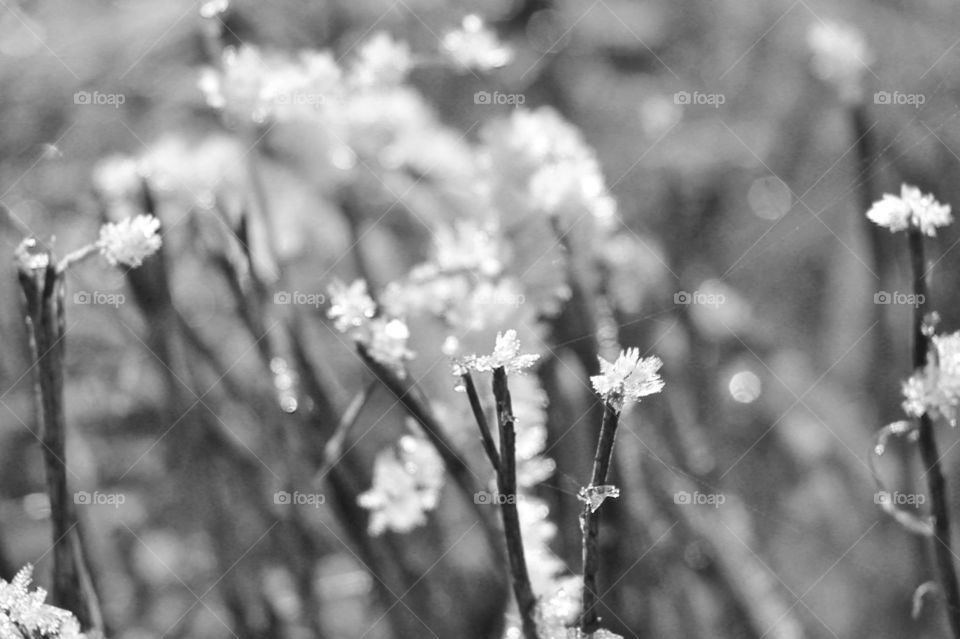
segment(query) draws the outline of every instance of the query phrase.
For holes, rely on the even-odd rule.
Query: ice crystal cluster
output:
[[[610,362],[600,357],[601,374],[591,377],[591,382],[597,394],[619,411],[629,401],[639,402],[642,397],[659,392],[665,386],[658,372],[662,365],[661,359],[654,357],[641,358],[638,348],[631,348],[621,352],[615,362]]]
[[[333,320],[336,328],[367,348],[371,357],[382,364],[389,367],[401,376],[405,376],[405,362],[414,355],[407,347],[407,341],[410,336],[410,332],[405,322],[397,317],[386,317],[378,313],[378,305],[369,295],[365,280],[357,280],[348,285],[335,281],[329,289],[332,305],[327,314]]]
[[[33,569],[31,565],[26,565],[9,583],[0,578],[0,638],[9,639],[86,639],[86,635],[81,633],[78,621],[70,612],[45,603],[46,593],[41,587],[33,591],[29,590]]]
[[[404,533],[426,523],[426,514],[436,507],[444,480],[444,472],[441,459],[431,444],[424,439],[407,434],[400,439],[395,449],[391,448],[381,451],[375,459],[373,471],[373,486],[359,496],[358,503],[372,512],[368,526],[370,534],[378,535],[387,530]]]
[[[111,265],[122,265],[130,267],[139,267],[145,259],[157,251],[161,245],[161,238],[159,234],[160,222],[151,215],[140,214],[115,223],[107,223],[101,227],[99,239],[97,243],[101,253]]]
[[[882,199],[874,204],[867,213],[867,217],[876,224],[893,232],[903,231],[912,226],[918,228],[926,235],[932,237],[936,236],[936,229],[952,224],[951,206],[939,203],[931,194],[924,194],[916,187],[903,183],[900,195],[884,194]]]
[[[945,335],[936,335],[931,338],[932,346],[927,365],[921,370],[915,372],[903,385],[904,402],[903,409],[910,416],[919,417],[926,413],[935,418],[942,417],[952,425],[956,426],[960,401],[960,331]]]

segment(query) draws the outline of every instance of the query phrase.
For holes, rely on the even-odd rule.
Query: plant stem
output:
[[[500,438],[500,468],[497,474],[497,479],[502,518],[514,592],[517,601],[524,639],[539,639],[534,617],[536,604],[525,560],[517,504],[516,460],[514,418],[505,369],[500,367],[493,370],[493,391],[495,399]]]
[[[479,428],[483,445],[487,455],[495,471],[498,475],[501,471],[501,460],[482,406],[471,373],[468,371],[461,376],[474,416]]]
[[[599,619],[596,609],[598,602],[597,574],[599,570],[599,532],[600,516],[599,509],[593,512],[589,503],[585,503],[581,517],[581,527],[583,538],[582,552],[583,570],[582,610],[580,621],[580,631],[588,636],[599,628]],[[594,460],[592,476],[590,486],[593,487],[605,484],[612,457],[613,446],[619,421],[619,413],[609,401],[604,403],[603,419]]]
[[[954,637],[960,639],[960,594],[951,546],[950,525],[945,479],[941,468],[940,457],[935,437],[932,418],[926,413],[920,417],[918,440],[922,462],[925,469],[931,501],[931,514],[934,526],[933,549],[936,568],[944,592],[949,623]],[[914,292],[917,302],[914,309],[914,337],[913,364],[916,371],[926,367],[930,340],[924,329],[924,317],[927,306],[923,236],[919,228],[911,226],[908,235],[913,276]]]
[[[433,446],[460,492],[473,504],[477,505],[477,511],[492,548],[496,548],[498,534],[494,525],[476,502],[476,495],[481,488],[476,475],[447,437],[425,398],[414,383],[406,379],[402,379],[396,373],[373,358],[364,345],[357,343],[357,351],[366,366],[397,399],[410,416],[416,420]]]
[[[79,520],[67,485],[65,443],[65,416],[63,404],[64,318],[63,300],[64,296],[63,273],[58,270],[53,256],[46,250],[38,251],[36,241],[28,238],[17,248],[17,264],[20,284],[26,304],[26,322],[29,334],[29,344],[35,372],[34,392],[51,514],[54,549],[53,585],[52,598],[54,604],[73,612],[84,629],[104,630],[103,619],[93,580],[86,559]]]

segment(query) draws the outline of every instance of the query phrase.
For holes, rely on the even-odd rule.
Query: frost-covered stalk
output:
[[[631,348],[621,352],[616,361],[611,363],[600,356],[600,374],[591,377],[592,386],[604,402],[604,410],[590,484],[581,490],[579,497],[585,502],[581,518],[583,573],[582,606],[579,628],[582,634],[589,636],[599,630],[599,617],[596,610],[599,599],[597,593],[597,574],[599,570],[599,510],[605,498],[619,496],[619,490],[613,486],[605,485],[612,458],[614,443],[620,415],[627,401],[638,402],[645,396],[659,392],[664,384],[658,373],[662,363],[657,357],[641,358],[638,348]]]
[[[598,601],[597,575],[600,561],[599,542],[600,512],[594,509],[588,500],[584,505],[581,517],[583,576],[582,609],[580,621],[580,630],[585,634],[594,633],[599,627],[599,619],[596,608]],[[605,401],[600,433],[594,459],[590,486],[605,486],[612,457],[614,441],[619,421],[619,412],[610,401]]]
[[[955,343],[957,336],[933,337],[933,332],[927,324],[928,301],[924,252],[924,235],[935,237],[938,229],[950,225],[953,220],[950,206],[939,203],[932,195],[924,194],[914,186],[903,184],[900,195],[884,194],[883,199],[874,203],[867,213],[868,219],[894,233],[903,231],[907,233],[913,277],[914,306],[913,319],[913,375],[904,385],[904,411],[918,422],[918,442],[930,494],[934,561],[947,606],[947,613],[953,636],[960,639],[960,595],[951,547],[949,513],[947,505],[946,488],[934,432],[934,418],[940,416],[948,417],[952,425],[956,425],[957,407],[960,402],[957,392],[957,360]],[[931,342],[937,346],[931,350]]]
[[[505,368],[501,366],[493,369],[493,391],[495,399],[500,441],[500,467],[497,473],[497,481],[508,556],[513,586],[525,639],[538,639],[535,617],[536,599],[533,593],[525,559],[517,503],[515,422]]]
[[[527,567],[517,506],[516,441],[515,420],[508,383],[508,372],[522,373],[539,359],[539,354],[521,354],[516,331],[509,330],[504,333],[498,333],[493,353],[488,356],[471,355],[454,365],[453,373],[461,378],[482,437],[485,450],[496,473],[497,488],[512,584],[525,639],[538,639],[536,616],[537,599],[534,594]],[[499,433],[499,453],[494,442],[469,370],[481,372],[492,371],[493,377],[492,385]]]
[[[39,249],[36,240],[27,239],[17,249],[16,260],[20,285],[24,295],[28,336],[34,374],[34,396],[42,446],[47,489],[51,510],[53,549],[53,604],[75,613],[82,627],[103,630],[103,619],[93,581],[85,556],[79,521],[67,485],[65,443],[65,416],[63,404],[64,316],[63,300],[64,296],[63,273],[48,251]]]
[[[476,389],[472,376],[468,370],[464,370],[461,376],[463,387],[468,396],[472,411],[481,434],[481,440],[488,458],[496,472],[500,474],[501,468],[501,459],[494,440]]]
[[[936,442],[932,418],[928,412],[924,412],[919,419],[918,443],[922,461],[925,470],[931,502],[931,514],[933,521],[933,554],[939,579],[945,596],[948,618],[954,638],[960,638],[960,594],[951,546],[949,509],[945,481],[940,462],[941,457]],[[930,345],[930,339],[924,327],[927,308],[927,293],[923,235],[919,227],[913,225],[908,232],[913,278],[913,288],[916,301],[913,314],[913,366],[916,371],[921,371],[926,367]]]

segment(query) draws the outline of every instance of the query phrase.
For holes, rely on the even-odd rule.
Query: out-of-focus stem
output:
[[[580,631],[588,636],[599,628],[599,619],[596,609],[598,603],[597,574],[599,570],[599,537],[600,509],[592,510],[590,503],[585,503],[581,517],[581,527],[583,538],[582,554],[583,564],[583,586]],[[619,421],[619,413],[611,403],[605,401],[601,428],[594,460],[590,488],[605,484],[611,461],[616,432]]]
[[[496,473],[501,473],[501,460],[482,406],[471,373],[468,371],[461,376],[474,416],[479,428],[483,445],[486,453]]]
[[[517,505],[517,497],[516,462],[514,416],[512,410],[512,403],[505,370],[501,367],[493,370],[493,391],[495,399],[500,438],[500,468],[497,474],[498,491],[512,582],[525,639],[539,639],[535,621],[536,599],[533,593],[525,559]]]
[[[63,300],[64,294],[62,271],[58,270],[52,255],[46,251],[36,251],[36,241],[28,238],[17,249],[17,264],[20,284],[26,303],[26,320],[35,381],[34,392],[51,514],[54,549],[53,586],[52,597],[53,603],[74,613],[82,627],[104,631],[104,623],[92,576],[87,563],[79,522],[67,485],[65,443],[65,416],[63,404],[64,316]]]
[[[931,502],[931,514],[934,526],[933,543],[933,555],[939,579],[944,593],[949,623],[955,639],[960,639],[960,594],[951,546],[949,513],[945,482],[934,432],[932,419],[926,413],[920,417],[918,442],[922,461],[925,470]],[[929,338],[924,327],[924,318],[927,307],[927,293],[923,237],[919,228],[911,226],[908,233],[915,299],[919,302],[914,306],[913,323],[914,342],[913,363],[915,370],[921,370],[927,365]]]
[[[362,344],[357,344],[358,353],[366,365],[383,384],[398,400],[411,417],[417,421],[426,436],[436,450],[457,487],[475,508],[492,549],[498,548],[496,541],[499,535],[483,507],[476,503],[475,496],[482,488],[473,472],[444,433],[441,425],[433,413],[426,400],[412,382],[402,378],[393,371],[375,360]]]

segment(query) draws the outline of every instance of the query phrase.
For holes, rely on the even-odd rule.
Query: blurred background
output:
[[[941,602],[934,596],[912,612],[915,589],[932,578],[926,544],[881,512],[868,460],[878,428],[900,418],[900,381],[910,373],[910,306],[896,301],[911,291],[905,240],[865,224],[868,204],[909,181],[946,203],[960,201],[957,42],[960,8],[949,2],[627,1],[485,0],[233,1],[220,18],[202,18],[197,1],[7,2],[0,6],[0,201],[21,223],[4,225],[0,317],[0,577],[34,562],[39,585],[49,586],[51,531],[32,401],[31,364],[12,254],[28,229],[63,254],[94,240],[103,219],[152,210],[164,223],[164,255],[131,272],[86,262],[66,278],[66,398],[70,488],[123,496],[123,504],[78,504],[111,637],[496,637],[509,591],[471,512],[449,487],[422,529],[371,537],[355,496],[370,487],[373,458],[409,429],[403,408],[382,388],[367,396],[338,458],[345,475],[328,487],[322,452],[339,417],[372,379],[345,337],[332,330],[323,296],[332,281],[364,277],[376,294],[433,256],[430,236],[449,219],[464,217],[486,197],[470,189],[475,162],[465,150],[485,143],[504,167],[539,144],[543,130],[513,120],[516,110],[549,107],[581,132],[570,144],[592,148],[620,216],[611,232],[572,220],[557,243],[546,226],[505,231],[527,306],[522,340],[544,356],[535,378],[547,394],[545,452],[558,471],[535,489],[557,530],[548,543],[569,576],[580,570],[577,488],[587,482],[599,420],[586,381],[605,342],[582,309],[598,311],[608,338],[662,357],[667,388],[624,418],[613,480],[623,491],[604,523],[603,625],[626,637],[943,637],[947,631]],[[252,44],[280,56],[320,48],[344,66],[380,30],[408,43],[417,62],[401,92],[350,104],[348,130],[292,120],[238,123],[210,106],[198,84],[224,47]],[[410,315],[411,371],[485,483],[491,476],[442,355],[437,323]],[[434,62],[441,38],[468,14],[478,14],[514,52],[513,62],[484,74]],[[934,267],[931,295],[947,332],[959,327],[957,233],[948,228],[927,245]],[[857,49],[860,64],[845,76],[817,66],[809,34],[836,21],[859,31],[864,47],[839,38],[824,45]],[[149,163],[150,199],[112,200],[110,157],[121,155]],[[886,485],[905,494],[921,493],[916,449],[897,442],[877,465]],[[289,515],[269,498],[306,477],[328,497],[325,505]],[[938,433],[954,513],[960,515],[955,430],[941,423]],[[264,281],[321,301],[264,312]],[[489,351],[500,324],[491,321],[466,340],[472,350]],[[580,279],[602,302],[553,292]],[[721,506],[684,503],[682,494],[724,495]],[[77,293],[123,295],[117,304],[84,302]]]

